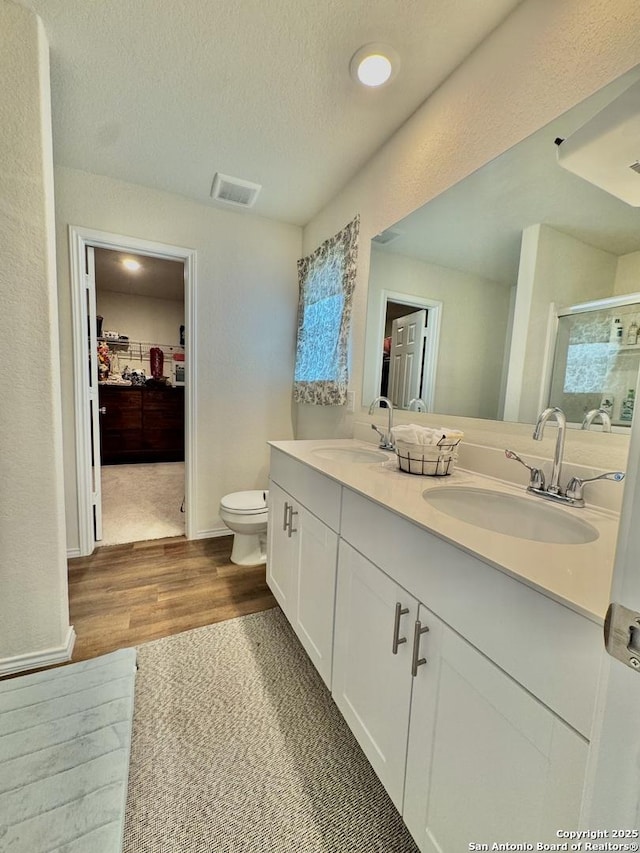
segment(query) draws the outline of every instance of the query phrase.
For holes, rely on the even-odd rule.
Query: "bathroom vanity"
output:
[[[275,596],[350,727],[422,851],[460,851],[473,842],[557,842],[556,830],[577,828],[593,718],[598,674],[603,653],[602,624],[608,601],[617,526],[616,514],[590,508],[560,510],[596,532],[596,538],[576,545],[519,538],[517,522],[509,536],[442,513],[423,493],[452,487],[485,490],[527,499],[522,488],[463,470],[442,478],[413,476],[399,471],[395,457],[353,440],[272,442],[267,580]]]

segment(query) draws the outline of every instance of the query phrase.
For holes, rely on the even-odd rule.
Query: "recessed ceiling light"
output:
[[[368,44],[359,49],[352,58],[350,64],[351,75],[356,81],[368,87],[379,87],[389,82],[397,73],[399,66],[399,58],[393,49],[386,45],[380,44]]]
[[[141,268],[141,264],[137,261],[133,259],[127,258],[122,261],[123,266],[130,271],[136,271]]]

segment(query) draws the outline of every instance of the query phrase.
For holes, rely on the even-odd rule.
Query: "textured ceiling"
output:
[[[248,0],[60,0],[22,0],[43,19],[51,50],[54,158],[58,164],[184,195],[204,203],[217,204],[208,198],[215,171],[264,185],[253,212],[297,224],[306,224],[476,46],[504,19],[520,0]],[[350,58],[358,48],[369,42],[390,43],[401,58],[400,72],[390,86],[367,91],[354,83],[347,72]]]
[[[95,248],[95,274],[97,291],[111,291],[132,295],[180,301],[184,300],[184,265],[182,261],[176,261],[100,248]],[[122,262],[126,259],[138,260],[140,267],[137,271],[127,271]]]

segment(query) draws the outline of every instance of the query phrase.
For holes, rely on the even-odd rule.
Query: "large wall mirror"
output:
[[[579,421],[582,412],[607,401],[621,430],[629,421],[629,405],[622,411],[624,396],[635,385],[640,359],[640,341],[619,360],[624,376],[613,377],[599,364],[600,385],[579,375],[578,362],[585,352],[585,328],[596,337],[586,342],[611,346],[590,349],[611,362],[617,358],[617,348],[630,342],[634,321],[640,328],[640,305],[634,305],[629,294],[640,292],[640,211],[558,165],[556,139],[565,139],[640,81],[640,67],[625,75],[372,240],[363,385],[363,405],[381,393],[392,398],[400,408],[417,408],[440,414],[531,423],[555,393],[572,411],[571,420]],[[560,321],[574,306],[592,302],[610,311],[591,321]],[[571,381],[553,374],[555,339],[565,348],[555,360]],[[614,320],[622,321],[624,339],[619,338]]]

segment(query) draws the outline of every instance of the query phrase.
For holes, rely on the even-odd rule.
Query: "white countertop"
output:
[[[436,509],[421,497],[424,490],[456,485],[488,489],[519,496],[537,503],[542,499],[527,494],[524,488],[496,479],[458,468],[450,475],[442,477],[418,476],[399,471],[395,454],[387,453],[388,461],[366,462],[331,461],[313,453],[320,448],[352,448],[377,450],[375,445],[351,439],[322,440],[272,441],[270,445],[451,543],[598,623],[602,624],[608,606],[619,517],[611,512],[590,507],[576,508],[558,506],[559,511],[569,513],[592,524],[599,532],[598,540],[585,544],[549,544],[495,532],[459,520]]]

